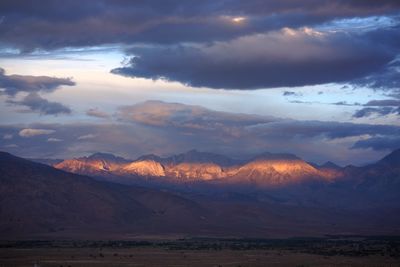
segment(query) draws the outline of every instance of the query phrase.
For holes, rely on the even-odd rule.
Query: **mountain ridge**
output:
[[[90,177],[73,174],[42,164],[19,158],[7,153],[0,153],[0,239],[7,240],[18,238],[36,238],[52,239],[76,237],[88,239],[99,238],[127,238],[138,235],[167,235],[172,234],[183,236],[268,237],[318,236],[329,234],[351,233],[356,234],[391,234],[400,233],[400,216],[387,214],[398,214],[399,206],[387,206],[387,199],[383,202],[386,206],[376,207],[363,204],[364,209],[348,209],[354,202],[355,191],[349,191],[348,197],[343,197],[343,191],[325,191],[324,187],[310,187],[305,191],[299,191],[300,187],[295,187],[293,191],[281,190],[275,191],[233,191],[234,187],[214,194],[187,193],[165,189],[156,189],[98,181]],[[342,207],[332,208],[328,202],[314,202],[322,195],[322,200],[327,197],[334,201],[345,201]],[[303,194],[303,197],[311,197],[311,205],[307,205],[304,198],[293,198],[293,194]],[[364,201],[367,195],[361,195],[358,200]],[[285,196],[292,201],[284,201]],[[374,198],[369,203],[376,203]],[[394,199],[393,204],[400,203]]]
[[[361,200],[364,194],[370,195],[365,200],[374,199],[367,205],[386,205],[384,201],[391,201],[397,199],[399,195],[396,190],[400,190],[400,167],[399,150],[394,151],[375,163],[360,167],[350,166],[341,167],[333,163],[328,163],[320,166],[311,164],[292,154],[280,154],[264,153],[246,160],[237,161],[234,165],[222,166],[214,163],[215,154],[193,151],[188,151],[189,157],[182,156],[176,157],[180,160],[171,160],[174,156],[164,158],[153,155],[140,157],[134,161],[120,165],[113,165],[113,168],[104,168],[102,160],[90,163],[84,161],[71,162],[67,160],[54,166],[67,171],[91,176],[101,180],[126,184],[134,184],[154,188],[168,188],[173,190],[196,191],[201,193],[214,192],[225,192],[229,189],[233,192],[244,192],[261,190],[263,192],[267,192],[275,198],[280,198],[280,191],[285,190],[294,191],[290,193],[298,200],[288,199],[289,202],[299,201],[313,204],[311,198],[305,197],[305,191],[313,194],[319,190],[318,202],[328,202],[332,205],[345,205],[346,199],[351,199],[352,193],[358,199],[354,205],[361,207],[365,201]],[[324,194],[345,194],[344,199],[336,201],[325,197]],[[199,156],[199,160],[194,161],[194,156]],[[207,159],[207,155],[212,155],[211,159]],[[219,155],[217,159],[226,158]],[[381,197],[382,193],[388,196]]]
[[[235,160],[223,155],[205,152],[200,152],[196,150],[191,150],[187,152],[164,158],[151,154],[142,156],[133,161],[110,162],[98,155],[68,160],[53,165],[54,167],[75,173],[96,176],[127,176],[158,177],[166,177],[175,181],[178,180],[190,181],[195,180],[205,180],[224,179],[228,178],[232,181],[241,177],[251,179],[255,178],[265,183],[278,184],[293,183],[311,178],[318,178],[324,180],[330,180],[335,178],[335,176],[340,176],[339,172],[333,172],[329,170],[317,169],[295,155],[289,154],[283,154],[263,153],[247,160]],[[271,175],[275,177],[272,180]]]

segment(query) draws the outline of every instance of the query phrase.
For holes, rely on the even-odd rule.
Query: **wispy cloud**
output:
[[[47,135],[51,134],[55,132],[55,130],[47,129],[37,129],[27,128],[19,131],[19,136],[24,137],[32,137],[42,135]]]
[[[56,138],[48,138],[47,141],[50,142],[60,142],[64,140],[57,138]]]
[[[92,108],[86,111],[86,115],[94,117],[99,118],[105,119],[110,118],[110,115],[107,113],[103,111],[102,111],[98,108]]]
[[[85,134],[87,135],[82,135],[77,138],[79,140],[86,140],[95,138],[97,136],[94,134]]]

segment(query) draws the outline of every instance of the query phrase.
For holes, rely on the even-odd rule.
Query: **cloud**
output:
[[[24,106],[28,108],[30,112],[36,112],[45,115],[71,114],[71,109],[61,103],[49,101],[38,94],[39,92],[48,93],[55,91],[64,85],[71,86],[76,84],[69,78],[59,78],[44,76],[13,75],[6,75],[4,69],[0,68],[0,89],[3,89],[0,94],[5,94],[7,97],[6,102],[10,104]],[[17,93],[26,93],[21,100],[15,100]]]
[[[353,81],[352,84],[361,87],[367,87],[376,89],[380,90],[389,91],[399,94],[400,92],[400,62],[396,62],[396,67],[391,64],[380,71],[373,73],[372,74],[357,80]],[[396,38],[400,38],[400,34],[399,36]]]
[[[398,1],[384,0],[378,2],[354,0],[350,1],[336,0],[328,1],[308,0],[295,1],[253,0],[248,1],[232,0],[179,1],[113,1],[99,0],[95,5],[74,0],[55,5],[53,1],[45,0],[40,8],[7,0],[0,3],[0,14],[3,18],[0,36],[0,47],[16,50],[23,54],[41,51],[60,51],[64,49],[100,46],[114,44],[122,48],[133,47],[127,50],[127,56],[132,57],[131,64],[113,70],[114,73],[129,76],[176,81],[196,87],[239,89],[255,89],[287,86],[291,87],[336,82],[346,82],[361,86],[379,87],[388,86],[398,88],[398,70],[390,64],[399,53],[399,15],[400,5]],[[60,83],[72,86],[72,81],[67,79],[11,75],[5,80],[10,94],[15,94],[15,88],[26,88],[29,92],[44,88],[48,90]],[[234,22],[237,17],[244,18],[240,23]]]
[[[86,115],[98,118],[101,118],[105,119],[110,117],[111,116],[107,113],[102,111],[97,108],[92,108],[86,111]]]
[[[63,85],[72,86],[76,84],[69,78],[59,78],[44,76],[15,75],[6,75],[4,69],[0,68],[0,88],[2,88],[4,93],[9,96],[13,96],[20,92],[36,93],[39,92],[52,92],[57,89]]]
[[[49,138],[48,137],[47,142],[60,142],[64,140],[57,138],[56,138]]]
[[[290,103],[303,104],[321,104],[341,106],[351,106],[353,107],[362,106],[363,108],[356,110],[352,116],[354,118],[362,118],[374,116],[386,116],[391,114],[395,114],[400,115],[400,101],[396,99],[385,99],[383,100],[371,100],[364,104],[359,103],[357,102],[349,103],[346,101],[340,101],[332,103],[324,103],[316,101],[312,102],[313,101],[307,101],[293,100],[289,101]]]
[[[11,134],[4,134],[3,137],[3,139],[8,140],[12,139],[13,137],[13,135]]]
[[[322,137],[331,140],[352,137],[357,137],[365,135],[387,135],[400,134],[400,127],[389,125],[380,125],[360,124],[336,122],[310,121],[284,120],[274,122],[255,125],[247,128],[248,130],[260,137],[280,139],[283,140],[296,137],[301,138],[309,138]]]
[[[368,107],[356,111],[353,115],[354,118],[360,118],[374,116],[372,115],[379,116],[385,116],[391,114],[400,114],[400,108],[383,107],[375,108]]]
[[[210,110],[200,106],[187,105],[176,103],[168,103],[160,101],[147,101],[131,106],[121,107],[117,116],[120,120],[130,122],[138,123],[151,126],[190,129],[194,129],[198,131],[219,131],[232,136],[240,134],[240,129],[247,126],[262,123],[270,122],[276,120],[272,117],[253,115],[222,112]]]
[[[374,116],[372,115],[379,116],[385,116],[391,114],[395,114],[399,115],[400,113],[400,101],[395,99],[386,99],[382,100],[372,100],[363,105],[366,107],[356,111],[353,115],[354,118],[360,118]]]
[[[261,137],[279,139],[283,140],[295,137],[308,138],[312,138],[320,136],[330,139],[336,139],[366,135],[385,135],[397,133],[400,134],[400,127],[388,125],[378,125],[360,124],[336,122],[310,121],[302,121],[272,117],[214,111],[198,106],[187,105],[176,103],[168,103],[160,101],[146,101],[135,105],[121,108],[120,113],[116,115],[124,122],[138,123],[154,127],[162,128],[191,130],[195,132],[200,132],[202,131],[223,133],[227,135],[235,131],[237,137],[246,136]]]
[[[151,127],[151,131],[157,133],[161,141],[164,140],[174,147],[179,143],[186,143],[181,146],[187,149],[193,148],[213,150],[215,152],[239,154],[244,153],[254,153],[254,151],[271,150],[278,152],[283,151],[310,155],[303,150],[312,149],[316,153],[336,155],[337,151],[334,147],[339,146],[337,142],[345,142],[348,149],[352,147],[356,141],[369,136],[391,136],[395,134],[400,135],[400,127],[391,125],[378,125],[314,121],[302,121],[252,115],[247,115],[212,111],[202,107],[156,101],[149,101],[128,107],[123,107],[118,115],[123,122],[131,122],[133,127],[140,125]],[[317,152],[319,147],[324,147],[324,152]],[[332,145],[331,149],[326,149]],[[343,157],[343,155],[336,156]]]
[[[385,99],[383,100],[372,100],[363,105],[365,106],[400,106],[400,100],[392,99]]]
[[[19,136],[24,137],[32,137],[42,135],[47,135],[51,134],[55,132],[55,130],[47,129],[37,129],[27,128],[19,131]]]
[[[39,94],[35,93],[29,93],[29,94],[19,101],[13,100],[11,99],[7,100],[7,103],[24,106],[28,107],[30,111],[35,112],[37,112],[44,115],[50,115],[69,114],[71,113],[71,109],[64,105],[60,103],[56,102],[52,102],[45,99],[40,96]]]
[[[400,148],[400,138],[397,136],[376,136],[378,137],[367,138],[369,139],[361,140],[357,141],[352,147],[352,149],[372,149],[376,151],[389,150],[393,150],[399,148]]]
[[[96,137],[96,135],[92,134],[85,134],[87,135],[82,135],[77,138],[79,140],[85,140],[92,139]]]
[[[123,107],[117,115],[120,120],[103,123],[84,123],[46,124],[40,123],[24,125],[0,125],[0,135],[11,134],[18,136],[12,141],[24,150],[18,152],[25,157],[56,157],[61,158],[81,156],[100,151],[106,151],[132,158],[145,154],[152,153],[163,155],[168,155],[192,149],[220,153],[236,157],[243,157],[267,151],[274,152],[287,152],[294,153],[308,160],[317,162],[331,160],[341,163],[362,163],[373,160],[384,154],[389,148],[389,143],[377,152],[360,149],[354,149],[358,141],[373,137],[390,138],[394,136],[400,136],[400,127],[392,125],[378,125],[314,121],[301,121],[253,115],[222,112],[207,109],[203,107],[156,101],[150,101],[127,107]],[[49,147],[49,138],[17,138],[22,135],[33,136],[39,134],[49,134],[57,131],[57,138],[63,142],[53,142]],[[0,139],[0,147],[7,145],[7,140]]]
[[[347,82],[379,71],[396,56],[399,49],[388,49],[385,44],[378,46],[361,35],[338,32],[321,32],[308,28],[295,29],[285,28],[283,30],[246,36],[229,41],[203,45],[195,44],[184,44],[176,46],[157,46],[134,48],[127,52],[134,55],[126,66],[112,70],[112,73],[127,76],[151,79],[162,79],[170,81],[177,81],[190,86],[229,89],[241,89],[246,90],[253,89],[283,87],[291,87],[329,83],[338,83]]]
[[[349,103],[346,101],[337,101],[339,102],[331,103],[332,105],[343,106],[360,106],[360,104],[358,103]]]
[[[302,96],[302,94],[300,93],[295,92],[291,91],[284,91],[282,95],[285,96]]]
[[[378,5],[372,1],[362,1],[354,0],[350,1],[336,0],[329,1],[307,0],[298,1],[282,0],[278,3],[273,0],[253,0],[249,1],[235,0],[222,0],[217,3],[213,0],[163,1],[158,0],[140,1],[98,0],[96,4],[74,0],[55,3],[50,0],[43,0],[41,6],[29,5],[24,2],[11,0],[5,0],[0,3],[0,14],[3,18],[0,38],[3,44],[19,48],[23,51],[48,50],[67,47],[79,47],[115,43],[131,44],[135,42],[146,43],[211,42],[217,40],[224,40],[246,35],[284,27],[297,27],[326,22],[336,18],[357,17],[391,14],[397,12],[400,5],[396,0],[381,0]],[[246,17],[244,23],[239,24],[233,23],[232,19],[237,16]]]
[[[400,94],[400,57],[398,49],[400,46],[400,22],[395,25],[386,29],[381,29],[378,31],[371,32],[368,36],[369,41],[378,45],[384,44],[388,45],[386,49],[392,50],[395,54],[391,61],[386,64],[385,67],[364,77],[351,81],[351,84],[357,87],[367,87],[379,90],[393,92],[398,95]]]
[[[9,144],[4,146],[6,148],[18,148],[19,146],[15,144]]]
[[[368,117],[372,115],[375,115],[384,116],[389,114],[392,113],[392,108],[384,107],[382,108],[364,108],[356,111],[353,115],[354,118],[357,118]]]

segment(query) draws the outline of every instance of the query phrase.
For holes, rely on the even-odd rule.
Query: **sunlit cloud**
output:
[[[239,17],[241,16],[237,17],[233,17],[232,19],[232,22],[237,23],[241,23],[245,21],[247,19],[244,17]]]
[[[20,132],[19,130],[19,136],[24,137],[32,137],[42,135],[47,135],[51,134],[55,132],[55,130],[45,129],[37,129],[28,128],[24,129],[23,128]]]

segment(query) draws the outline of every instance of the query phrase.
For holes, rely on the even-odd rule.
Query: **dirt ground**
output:
[[[362,256],[327,256],[283,250],[271,249],[243,250],[232,250],[228,249],[216,250],[173,250],[161,248],[155,248],[142,247],[138,248],[0,248],[0,267],[6,267],[23,266],[30,267],[35,266],[48,267],[82,267],[137,266],[236,266],[322,266],[400,266],[400,259],[392,257],[376,255]]]

